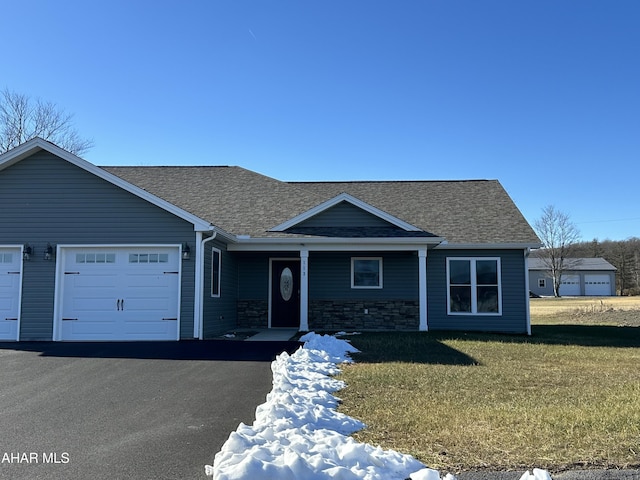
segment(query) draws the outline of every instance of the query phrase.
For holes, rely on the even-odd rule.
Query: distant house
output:
[[[497,180],[440,181],[284,182],[241,168],[220,166],[131,167],[98,167],[38,137],[0,156],[0,340],[170,340],[211,338],[231,329],[292,327],[301,330],[462,330],[530,333],[527,264],[530,249],[539,247],[539,239]]]
[[[565,260],[566,268],[561,278],[560,296],[616,296],[616,290],[615,273],[617,269],[603,258],[570,258]],[[542,296],[553,296],[553,284],[550,270],[542,258],[529,258],[529,278],[530,288],[533,293]]]

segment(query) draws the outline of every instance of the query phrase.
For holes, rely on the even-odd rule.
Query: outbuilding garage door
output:
[[[580,275],[562,275],[561,278],[560,290],[559,292],[561,296],[581,296],[580,279]]]
[[[611,291],[610,276],[605,274],[592,274],[588,275],[585,275],[585,295],[590,296],[611,296]]]
[[[4,248],[0,247],[0,340],[18,340],[19,319],[20,305],[20,291],[22,264],[20,248]]]
[[[179,304],[180,257],[178,248],[162,247],[153,247],[107,248],[66,248],[63,253],[62,292],[62,313],[59,319],[59,340],[179,340],[178,312]]]

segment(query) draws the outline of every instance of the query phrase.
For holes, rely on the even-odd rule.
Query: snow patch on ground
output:
[[[304,346],[291,355],[284,352],[272,362],[273,388],[266,398],[266,402],[256,408],[256,419],[251,426],[241,423],[215,456],[213,466],[207,465],[204,472],[215,480],[252,480],[256,479],[299,480],[406,480],[442,480],[438,471],[427,468],[412,456],[357,442],[349,435],[365,427],[364,423],[336,411],[339,400],[332,394],[345,387],[344,383],[331,377],[339,373],[338,365],[351,361],[349,354],[358,351],[347,341],[328,335],[319,335],[312,332],[300,338]],[[552,480],[546,471],[534,469],[532,474],[526,472],[520,480]],[[453,475],[447,474],[443,480],[456,480]]]

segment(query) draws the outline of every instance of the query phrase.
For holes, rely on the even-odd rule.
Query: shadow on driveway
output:
[[[109,358],[184,360],[239,361],[259,361],[270,362],[274,360],[277,355],[285,351],[291,354],[303,344],[294,341],[248,342],[221,340],[195,340],[191,341],[167,342],[64,342],[0,342],[0,350],[9,350],[29,352],[39,352],[43,357]]]

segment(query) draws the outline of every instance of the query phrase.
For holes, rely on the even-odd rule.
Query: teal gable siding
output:
[[[429,330],[455,330],[482,331],[527,334],[527,314],[528,296],[526,292],[526,275],[524,259],[524,250],[454,250],[438,249],[429,251],[427,259],[427,316]],[[501,271],[502,315],[447,315],[447,294],[446,259],[453,257],[499,257],[501,261]]]
[[[302,222],[296,226],[303,227],[387,227],[391,225],[390,223],[348,202],[344,201]]]
[[[52,245],[159,244],[175,245],[187,242],[195,246],[195,234],[192,224],[50,153],[41,151],[0,172],[0,244],[30,244],[34,250],[34,260],[24,263],[20,340],[52,340],[56,261],[48,262],[41,259],[48,242]],[[180,326],[180,338],[193,338],[195,263],[193,258],[182,262]]]

